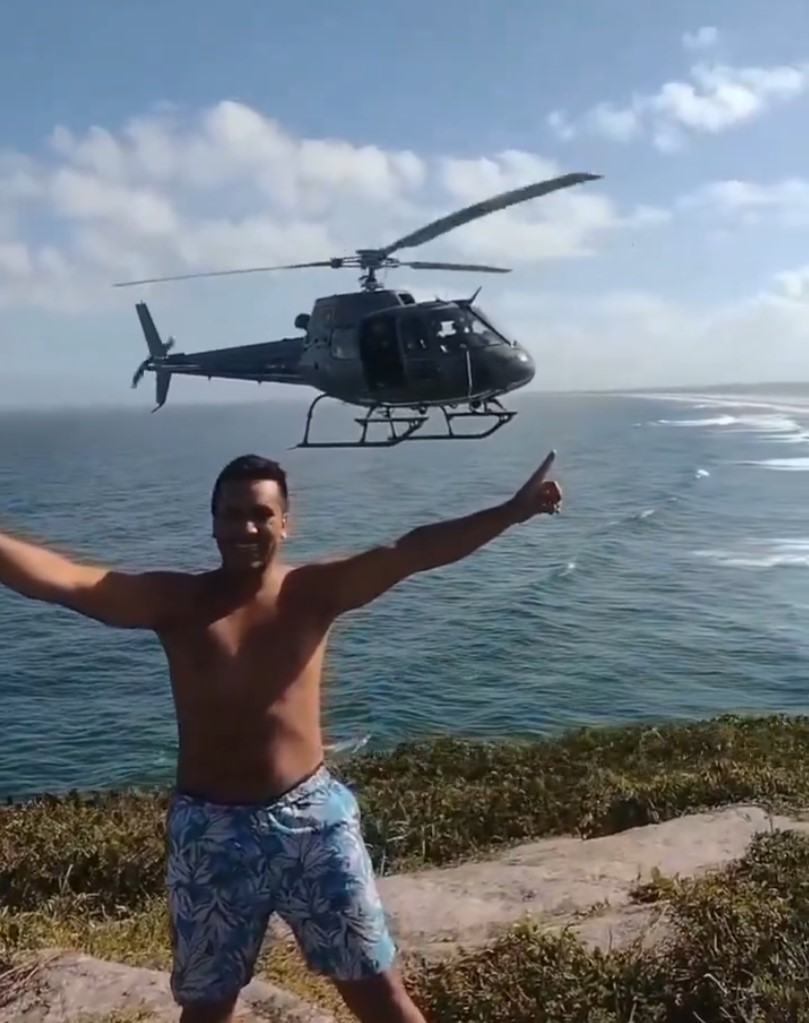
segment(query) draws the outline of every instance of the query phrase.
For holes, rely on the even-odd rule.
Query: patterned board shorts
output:
[[[339,980],[361,979],[391,968],[395,952],[360,829],[360,812],[355,796],[324,767],[276,800],[259,806],[214,804],[180,792],[173,795],[167,817],[168,854],[166,877],[174,956],[170,985],[177,1004],[227,1001],[250,981],[270,917],[276,912],[291,928],[310,970]]]

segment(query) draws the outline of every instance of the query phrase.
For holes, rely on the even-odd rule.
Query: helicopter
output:
[[[360,290],[316,298],[310,313],[299,313],[293,323],[303,336],[185,354],[171,354],[175,339],[162,340],[146,302],[137,302],[136,310],[149,352],[134,374],[131,385],[136,388],[147,370],[156,374],[156,412],[167,400],[171,378],[174,374],[310,386],[320,392],[310,404],[299,448],[389,447],[411,440],[439,440],[484,439],[512,421],[517,412],[504,407],[500,398],[529,384],[537,371],[532,357],[518,342],[507,336],[475,302],[480,288],[469,298],[417,301],[410,292],[382,287],[376,274],[394,268],[459,271],[504,274],[510,269],[487,265],[396,259],[392,253],[426,243],[460,226],[513,205],[601,177],[595,174],[575,172],[509,190],[440,218],[382,248],[356,250],[353,255],[303,263],[202,272],[116,283],[115,288],[191,279],[304,268],[359,268]],[[327,397],[366,410],[355,419],[361,434],[354,440],[310,440],[312,421],[316,406]],[[422,432],[432,409],[443,413],[444,431]],[[477,432],[456,432],[453,427],[458,418],[481,424]],[[387,426],[387,436],[369,440],[370,425]]]

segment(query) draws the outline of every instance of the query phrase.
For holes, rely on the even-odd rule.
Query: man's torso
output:
[[[179,745],[177,788],[214,802],[231,803],[263,802],[288,790],[320,764],[323,754],[320,720],[320,682],[329,626],[316,614],[301,582],[301,569],[278,569],[267,587],[245,597],[223,594],[218,572],[191,578],[182,611],[172,623],[158,633],[168,660],[178,723]]]

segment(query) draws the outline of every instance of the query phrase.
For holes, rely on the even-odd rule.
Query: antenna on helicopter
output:
[[[474,220],[522,202],[582,183],[600,179],[601,175],[582,172],[574,172],[504,192],[440,218],[402,237],[385,247],[373,249],[359,249],[352,255],[310,262],[271,266],[200,272],[115,283],[113,287],[120,287],[185,280],[195,278],[225,276],[302,268],[328,268],[337,269],[356,267],[361,271],[359,279],[362,290],[372,292],[380,288],[376,273],[384,269],[404,267],[423,270],[444,270],[502,274],[511,272],[509,268],[484,265],[435,261],[401,261],[393,256],[393,252],[421,245]]]

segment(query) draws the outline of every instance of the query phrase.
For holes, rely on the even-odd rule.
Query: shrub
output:
[[[683,1023],[808,1023],[809,1014],[809,838],[789,831],[756,837],[745,857],[720,873],[667,886],[672,914],[671,935],[654,948],[633,947],[609,954],[587,948],[569,933],[551,937],[534,926],[516,926],[486,948],[467,952],[440,963],[421,962],[411,967],[408,982],[428,1020],[450,1023]]]
[[[602,835],[704,809],[746,800],[772,804],[809,802],[809,718],[754,718],[724,717],[705,722],[577,730],[554,738],[522,743],[495,743],[449,739],[404,744],[389,753],[359,755],[333,767],[357,790],[364,817],[364,830],[377,871],[386,873],[465,860],[513,843],[558,834]],[[87,910],[106,914],[133,909],[162,892],[164,863],[163,823],[168,793],[124,791],[47,797],[0,809],[0,902],[15,910],[35,908],[43,899],[72,894],[88,896]]]

